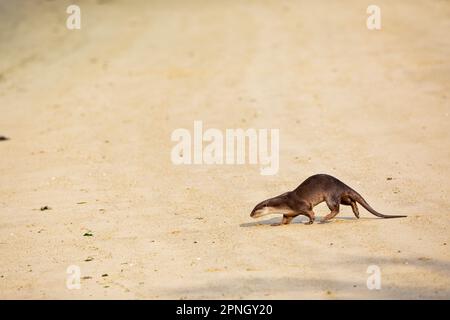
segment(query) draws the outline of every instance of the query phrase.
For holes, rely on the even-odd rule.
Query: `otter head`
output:
[[[265,200],[256,205],[249,216],[253,218],[258,218],[266,215],[275,213],[282,214],[292,212],[292,209],[288,207],[286,194],[284,194],[279,196]]]

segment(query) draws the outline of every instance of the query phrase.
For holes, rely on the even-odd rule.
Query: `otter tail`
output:
[[[373,209],[365,200],[361,195],[356,192],[357,191],[352,190],[351,198],[362,206],[368,211],[374,215],[381,218],[397,218],[408,217],[405,215],[385,215],[378,212]]]

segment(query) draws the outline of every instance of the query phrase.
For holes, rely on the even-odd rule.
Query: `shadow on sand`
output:
[[[334,218],[330,221],[324,222],[322,221],[323,217],[316,217],[316,219],[314,223],[325,224],[332,223],[334,219],[335,220],[340,221],[347,221],[368,220],[375,220],[380,219],[382,218],[372,217],[360,217],[360,219],[356,219],[355,217],[336,217]],[[270,225],[278,223],[282,220],[281,215],[279,217],[275,217],[270,219],[259,221],[244,223],[240,224],[240,227],[254,227],[264,225]],[[292,220],[291,224],[304,224],[310,220],[305,216],[299,216]]]

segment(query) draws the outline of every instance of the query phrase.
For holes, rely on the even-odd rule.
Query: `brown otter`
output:
[[[394,218],[407,217],[403,215],[385,215],[377,212],[354,190],[336,178],[326,174],[317,174],[308,178],[294,190],[263,201],[257,205],[252,211],[250,216],[256,218],[273,213],[279,213],[283,214],[282,222],[275,225],[289,224],[293,218],[299,215],[306,215],[309,219],[308,224],[313,224],[315,217],[313,207],[322,202],[325,201],[328,207],[331,211],[328,215],[324,217],[323,221],[330,220],[338,214],[340,204],[351,206],[356,218],[359,218],[358,203],[375,216],[383,218]]]

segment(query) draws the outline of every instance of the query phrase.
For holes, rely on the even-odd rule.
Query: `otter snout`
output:
[[[258,217],[262,216],[261,211],[262,210],[255,210],[255,209],[251,212],[250,217],[254,218],[258,218]]]
[[[262,216],[266,215],[270,213],[269,211],[271,211],[264,205],[257,205],[252,211],[250,215],[250,217],[254,218],[258,218]]]

